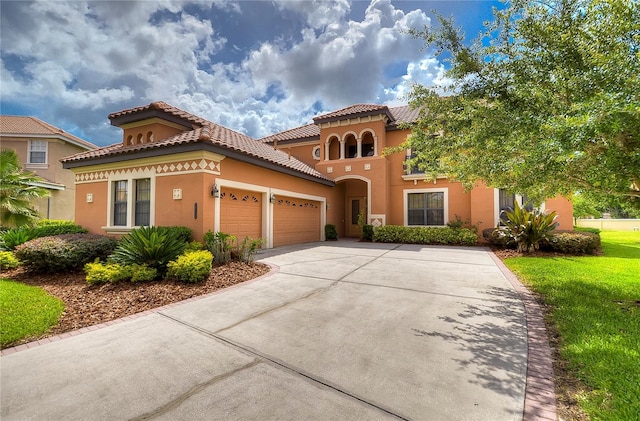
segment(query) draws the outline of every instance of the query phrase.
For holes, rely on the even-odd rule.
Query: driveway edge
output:
[[[172,303],[166,305],[102,323],[85,327],[75,330],[66,332],[53,336],[8,348],[0,350],[0,356],[5,356],[46,344],[100,329],[116,324],[135,319],[151,314],[161,312],[164,310],[186,303],[195,301],[209,297],[239,286],[258,281],[272,275],[280,270],[278,266],[270,263],[260,262],[270,267],[270,271],[255,278],[223,288],[207,294],[194,297]]]
[[[493,252],[488,250],[490,256],[506,278],[512,285],[520,297],[525,307],[528,349],[527,372],[523,421],[546,420],[557,421],[556,398],[553,375],[552,355],[542,311],[531,293]]]

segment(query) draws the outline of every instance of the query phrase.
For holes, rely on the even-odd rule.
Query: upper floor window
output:
[[[47,142],[43,140],[31,140],[29,143],[29,164],[47,164]]]

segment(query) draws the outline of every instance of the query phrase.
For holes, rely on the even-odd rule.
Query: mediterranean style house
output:
[[[257,140],[162,102],[155,103],[109,114],[111,124],[123,129],[122,141],[110,146],[70,156],[62,160],[64,167],[74,172],[76,188],[76,222],[96,233],[121,234],[141,225],[188,226],[198,240],[209,230],[225,232],[239,237],[263,238],[267,248],[285,245],[324,240],[324,224],[335,224],[339,236],[356,237],[360,235],[359,219],[373,225],[442,226],[458,218],[482,229],[497,226],[501,209],[513,206],[514,201],[522,198],[482,184],[466,192],[461,183],[443,178],[429,180],[425,175],[404,166],[410,151],[384,156],[383,148],[400,145],[411,132],[398,126],[400,122],[412,123],[418,114],[407,106],[389,107],[384,105],[358,104],[316,117],[312,123]],[[563,197],[547,199],[543,208],[559,212],[559,228],[572,229],[572,203]]]
[[[73,220],[75,205],[75,176],[70,170],[64,169],[60,160],[67,156],[98,148],[97,146],[34,117],[2,115],[0,119],[0,144],[3,149],[11,149],[15,151],[24,170],[32,172],[44,179],[38,186],[50,190],[50,197],[38,199],[34,202],[34,207],[43,217],[51,219]]]

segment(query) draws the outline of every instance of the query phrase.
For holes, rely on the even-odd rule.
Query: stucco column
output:
[[[343,160],[345,159],[345,145],[346,141],[344,140],[340,140],[340,159]]]
[[[362,157],[362,139],[363,138],[359,137],[356,139],[357,143],[357,151],[356,158],[358,158]]]
[[[325,142],[325,152],[324,161],[328,161],[329,159],[330,148],[330,144],[329,142]]]
[[[378,137],[374,135],[373,137],[374,143],[374,156],[378,156]]]

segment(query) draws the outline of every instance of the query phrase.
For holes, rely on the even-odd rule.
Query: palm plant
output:
[[[37,186],[37,183],[47,181],[33,173],[23,171],[17,155],[15,151],[8,149],[2,149],[0,152],[0,226],[16,227],[24,225],[32,224],[39,216],[38,212],[32,207],[32,201],[39,198],[48,197],[50,192],[47,189]]]
[[[550,232],[557,226],[556,221],[557,215],[555,211],[547,214],[535,209],[528,211],[521,207],[516,201],[514,211],[506,211],[503,222],[505,226],[499,229],[503,234],[515,241],[519,252],[529,252],[538,250],[540,241],[548,239]]]
[[[144,226],[132,231],[121,239],[118,246],[109,259],[110,261],[124,265],[130,265],[134,264],[143,265],[156,269],[162,274],[166,273],[167,264],[171,261],[174,260],[184,251],[186,244],[175,232],[165,227]]]

